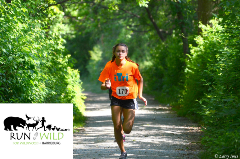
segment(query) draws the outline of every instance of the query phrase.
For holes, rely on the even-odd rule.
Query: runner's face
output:
[[[124,60],[127,55],[127,51],[125,46],[117,46],[116,51],[115,49],[114,55],[115,55],[117,60]]]

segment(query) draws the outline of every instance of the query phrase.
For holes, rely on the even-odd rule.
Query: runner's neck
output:
[[[117,66],[122,66],[126,64],[126,59],[121,60],[117,60],[116,58],[115,62]]]

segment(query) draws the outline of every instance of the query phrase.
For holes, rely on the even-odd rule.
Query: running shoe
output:
[[[122,135],[123,139],[123,142],[125,142],[125,135]],[[113,141],[116,142],[116,139]]]
[[[119,158],[120,159],[127,159],[127,152],[121,152],[121,154]]]

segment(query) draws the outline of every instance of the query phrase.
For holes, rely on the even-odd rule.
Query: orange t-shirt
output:
[[[133,99],[137,98],[138,92],[138,86],[136,80],[137,78],[138,82],[142,77],[139,71],[138,66],[134,63],[126,60],[126,63],[122,66],[117,66],[116,62],[115,61],[113,62],[109,61],[105,66],[105,67],[101,73],[99,78],[98,80],[102,82],[105,82],[105,80],[110,79],[111,82],[112,96],[116,97],[116,98],[124,100],[129,99]]]

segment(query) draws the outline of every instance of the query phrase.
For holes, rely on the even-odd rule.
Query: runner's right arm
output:
[[[101,84],[101,89],[104,90],[110,89],[111,85],[111,83],[110,79],[106,79],[108,80],[104,80],[106,81]]]
[[[99,79],[98,80],[102,82],[101,86],[101,90],[106,90],[110,88],[111,87],[111,83],[109,79],[110,78],[109,75],[109,71],[108,71],[110,64],[111,66],[111,61],[109,61],[105,66],[105,67],[101,73]]]

